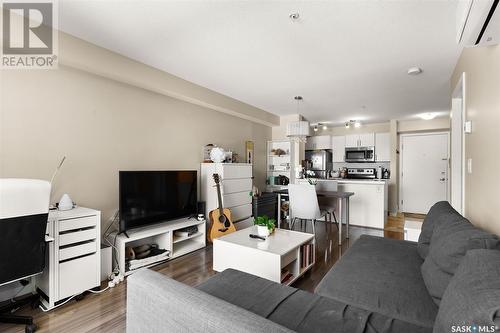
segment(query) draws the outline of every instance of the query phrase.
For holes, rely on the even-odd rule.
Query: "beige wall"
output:
[[[419,132],[442,131],[448,131],[450,128],[450,117],[442,117],[429,120],[406,120],[398,121],[398,133],[411,132]]]
[[[271,139],[271,127],[206,107],[191,103],[156,92],[94,74],[91,67],[88,72],[60,64],[59,70],[14,70],[0,71],[0,177],[21,177],[50,179],[52,173],[62,157],[66,154],[67,160],[56,180],[52,202],[58,200],[62,194],[67,192],[80,205],[103,210],[103,222],[118,208],[118,170],[199,169],[203,144],[214,143],[232,149],[244,157],[244,140],[253,140],[255,144],[255,164],[254,168],[255,184],[261,188],[265,186],[266,141]],[[151,67],[142,72],[136,62],[133,72],[146,80]],[[154,73],[155,82],[159,82],[160,73]],[[62,43],[59,47],[68,50],[69,44]],[[124,59],[120,56],[112,53],[118,62]],[[271,118],[264,116],[262,122],[267,123]],[[233,106],[238,107],[237,101],[231,100]],[[230,103],[216,94],[220,101]],[[241,109],[251,110],[241,103]],[[119,70],[128,70],[126,65]],[[211,96],[208,90],[204,94]]]
[[[347,135],[361,133],[381,133],[390,131],[390,127],[389,122],[384,123],[368,124],[363,124],[361,127],[357,128],[352,127],[348,128],[344,126],[330,127],[326,130],[319,129],[317,132],[314,132],[314,135]]]
[[[465,215],[475,224],[500,235],[500,218],[498,212],[498,204],[500,196],[500,179],[495,173],[500,167],[500,45],[489,47],[468,48],[464,50],[457,64],[451,80],[451,90],[455,87],[462,73],[466,72],[466,119],[472,122],[472,134],[465,134],[465,158],[472,158],[472,174],[466,173],[465,182]]]

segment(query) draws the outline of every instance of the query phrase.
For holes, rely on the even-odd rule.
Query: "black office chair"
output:
[[[45,265],[45,255],[46,243],[45,238],[51,187],[49,182],[40,180],[22,179],[0,179],[0,286],[16,282],[25,283],[29,278],[42,272]],[[37,328],[31,316],[14,315],[12,311],[23,305],[30,304],[35,308],[39,303],[39,297],[36,293],[18,300],[13,300],[8,304],[0,307],[0,322],[26,325],[25,331],[29,333],[34,332]]]

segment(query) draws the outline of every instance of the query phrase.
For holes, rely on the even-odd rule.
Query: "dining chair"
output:
[[[307,230],[307,221],[311,221],[313,234],[315,234],[315,221],[324,218],[327,223],[326,212],[322,212],[319,207],[315,186],[308,184],[289,184],[288,188],[291,218],[289,226],[292,230],[296,219],[306,220],[306,232]]]
[[[335,212],[337,208],[337,201],[331,198],[325,197],[318,197],[318,201],[319,205],[321,211],[325,211],[327,215],[329,221],[332,222],[332,216],[335,223],[338,229],[338,221]],[[319,181],[316,186],[316,190],[323,191],[338,191],[338,185],[336,181]]]

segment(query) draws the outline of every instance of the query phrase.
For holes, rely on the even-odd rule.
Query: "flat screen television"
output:
[[[125,232],[130,229],[145,226],[151,224],[172,220],[197,214],[197,171],[188,170],[190,171],[119,171],[119,232]]]

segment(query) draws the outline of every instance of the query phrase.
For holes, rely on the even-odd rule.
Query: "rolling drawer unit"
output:
[[[36,286],[42,295],[42,303],[46,309],[50,309],[62,302],[67,298],[93,288],[100,287],[100,212],[92,209],[78,207],[68,211],[50,211],[47,229],[47,234],[55,240],[48,244],[46,254],[46,265],[43,273],[36,278]]]
[[[252,169],[252,165],[245,163],[201,163],[201,200],[206,202],[206,213],[207,218],[209,212],[218,207],[217,198],[217,193],[213,176],[214,172],[220,175],[221,181],[221,193],[224,208],[229,208],[232,214],[232,218],[234,223],[249,219],[252,215],[252,198],[251,193],[253,184]]]

